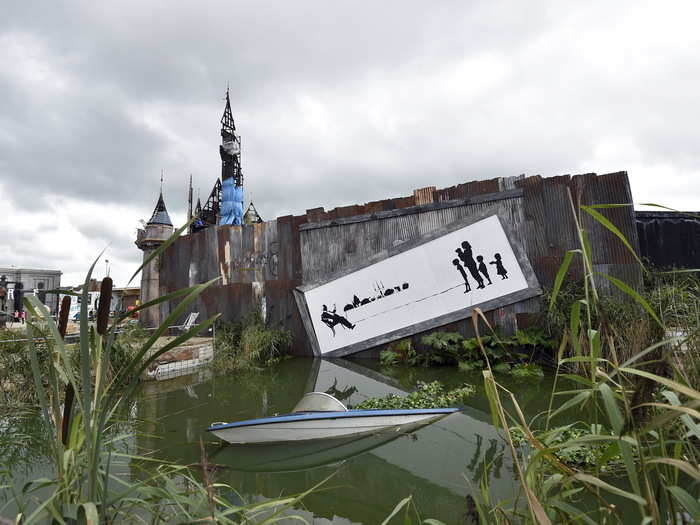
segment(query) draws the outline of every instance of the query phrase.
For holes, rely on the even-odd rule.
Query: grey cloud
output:
[[[459,1],[434,3],[400,0],[381,2],[272,1],[124,2],[11,2],[3,8],[0,37],[20,43],[33,62],[0,68],[0,185],[16,209],[47,209],[64,195],[84,202],[127,204],[141,212],[110,227],[86,220],[74,225],[83,238],[111,244],[115,259],[133,261],[140,257],[130,239],[138,218],[148,218],[157,197],[159,171],[165,169],[165,199],[172,215],[184,216],[187,177],[191,173],[204,201],[219,173],[218,124],[226,82],[230,82],[234,114],[242,137],[246,191],[264,217],[410,194],[413,188],[524,173],[549,175],[592,170],[602,172],[624,169],[631,158],[643,165],[661,164],[697,173],[700,153],[695,136],[700,70],[695,54],[700,38],[688,30],[688,21],[697,17],[697,6],[687,3],[656,17],[653,4],[594,2],[575,6],[558,2]],[[7,241],[18,258],[32,249],[25,233]],[[617,152],[617,141],[628,144],[633,153]],[[60,264],[80,266],[68,256]],[[611,165],[590,165],[602,157]],[[44,77],[30,74],[45,66]],[[686,186],[698,193],[698,181]]]

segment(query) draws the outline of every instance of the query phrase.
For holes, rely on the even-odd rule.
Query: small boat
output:
[[[238,444],[234,446],[220,446],[213,449],[209,457],[212,461],[234,466],[237,471],[252,472],[294,472],[326,467],[330,465],[338,465],[347,460],[410,434],[416,428],[400,432],[392,431],[382,431],[367,435],[289,442]]]
[[[228,423],[214,422],[207,430],[222,440],[234,444],[266,444],[340,438],[366,435],[382,432],[395,432],[408,431],[433,422],[459,410],[458,408],[414,409],[396,409],[348,410],[339,400],[328,394],[321,392],[311,392],[302,397],[290,414]]]

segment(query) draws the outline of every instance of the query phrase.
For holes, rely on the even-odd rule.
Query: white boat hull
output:
[[[438,414],[415,414],[403,415],[342,417],[331,419],[320,419],[293,421],[284,421],[255,425],[226,428],[211,428],[210,431],[219,438],[232,444],[277,443],[339,438],[368,435],[380,432],[392,431],[397,432],[412,430],[419,426],[426,425],[446,416],[446,412]]]

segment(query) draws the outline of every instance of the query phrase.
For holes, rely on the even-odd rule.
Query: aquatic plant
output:
[[[117,327],[126,316],[117,316],[109,326],[107,317],[112,284],[109,278],[103,279],[101,294],[106,300],[100,302],[95,329],[88,324],[87,307],[87,291],[95,262],[86,275],[81,307],[80,326],[80,341],[76,349],[77,368],[63,339],[70,298],[62,305],[59,325],[53,320],[45,306],[34,296],[26,296],[28,354],[42,421],[48,432],[47,443],[53,472],[50,476],[28,482],[20,489],[8,487],[19,510],[14,522],[25,524],[44,522],[73,523],[104,523],[142,521],[159,523],[176,519],[180,522],[206,521],[220,523],[242,523],[257,519],[273,521],[285,509],[299,501],[300,496],[243,505],[233,504],[224,496],[231,488],[214,483],[205,475],[203,483],[186,467],[167,464],[160,465],[143,480],[130,481],[117,473],[116,465],[124,458],[117,448],[129,435],[119,433],[119,414],[127,412],[142,374],[154,360],[164,353],[211,326],[219,315],[213,316],[154,351],[153,345],[212,281],[174,292],[145,303],[133,311],[139,311],[176,298],[179,302],[162,324],[138,345],[136,354],[126,360],[113,378],[108,378],[107,373],[115,344]],[[40,361],[42,354],[35,339],[42,329],[47,329],[52,342],[47,351],[49,366],[42,368]],[[148,258],[134,276],[183,232],[186,224]],[[154,458],[134,458],[128,455],[126,459],[152,462]]]
[[[33,379],[31,370],[27,365],[27,341],[26,336],[23,332],[7,329],[0,329],[0,410],[36,405],[37,400],[33,386]],[[41,370],[46,371],[49,365],[49,355],[52,342],[46,339],[44,332],[40,332],[38,337],[42,340],[38,345],[41,350],[38,356],[38,363]]]
[[[254,367],[269,366],[280,360],[288,350],[292,343],[291,331],[271,326],[265,322],[259,309],[254,309],[239,322],[227,323],[219,323],[216,328],[215,345],[215,355],[211,366],[218,371],[245,370]]]
[[[686,382],[672,357],[700,331],[698,325],[686,327],[688,331],[664,340],[666,329],[658,304],[650,303],[640,291],[615,277],[595,271],[586,232],[575,213],[580,247],[567,253],[556,276],[550,296],[550,310],[554,311],[559,293],[573,258],[579,256],[584,272],[581,295],[571,302],[567,322],[562,324],[562,339],[558,354],[557,379],[564,376],[578,384],[579,389],[559,392],[556,380],[552,394],[571,396],[555,411],[551,407],[539,418],[544,420],[544,430],[525,418],[514,395],[497,382],[490,366],[482,374],[494,424],[503,430],[522,489],[523,498],[507,503],[490,501],[486,482],[472,497],[474,517],[481,523],[616,523],[681,524],[700,521],[700,392]],[[611,313],[597,292],[602,281],[618,290],[651,328],[648,334],[660,334],[645,347],[631,351],[620,348],[621,334],[609,321]],[[587,415],[586,426],[591,431],[573,433],[565,427],[550,427],[557,416],[574,410]],[[631,247],[620,231],[598,210],[617,205],[600,205],[580,208],[616,237],[631,251]],[[482,325],[492,329],[479,309],[473,312],[472,320],[478,338]],[[622,500],[632,505],[638,514],[620,510]],[[609,475],[611,464],[619,465],[620,475]],[[511,415],[504,407],[503,397],[515,408]],[[568,365],[576,365],[576,373],[563,373]],[[484,346],[480,345],[487,364],[488,358]],[[517,447],[527,441],[527,449]]]
[[[541,328],[534,327],[516,331],[512,336],[505,337],[496,333],[475,338],[464,338],[461,334],[454,332],[435,332],[422,337],[421,342],[430,347],[431,351],[419,353],[414,361],[425,366],[448,364],[456,364],[461,371],[468,372],[483,370],[486,366],[482,350],[490,361],[494,371],[504,374],[508,374],[521,379],[540,379],[544,375],[540,365],[531,362],[534,349],[551,349],[554,344]]]
[[[426,408],[440,408],[453,407],[457,405],[463,405],[466,401],[475,391],[473,386],[465,384],[455,389],[450,390],[446,390],[444,385],[438,381],[434,381],[430,383],[425,383],[419,382],[416,390],[405,396],[400,396],[395,394],[391,394],[382,398],[368,398],[352,408],[358,409],[403,409]]]
[[[619,453],[611,453],[608,443],[597,441],[589,436],[611,435],[608,429],[599,425],[588,425],[582,422],[578,422],[541,431],[530,429],[533,435],[556,455],[557,459],[568,466],[588,470],[598,467],[603,472],[616,468],[623,468],[622,457]],[[528,445],[528,439],[526,431],[519,424],[508,429],[516,446]],[[576,440],[577,445],[561,448],[562,444],[574,441]]]

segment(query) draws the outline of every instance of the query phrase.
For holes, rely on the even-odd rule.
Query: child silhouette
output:
[[[459,259],[453,259],[452,263],[457,269],[459,271],[465,282],[465,289],[464,293],[468,293],[471,289],[468,282],[467,275],[460,263]]]
[[[485,265],[483,256],[480,255],[475,258],[478,262],[478,269],[481,274],[483,274],[488,281],[488,284],[491,286],[492,282],[489,276],[486,265]]]
[[[507,272],[502,263],[501,256],[498,252],[494,255],[495,261],[492,261],[488,264],[492,264],[496,265],[497,275],[501,275],[502,279],[508,279]]]

